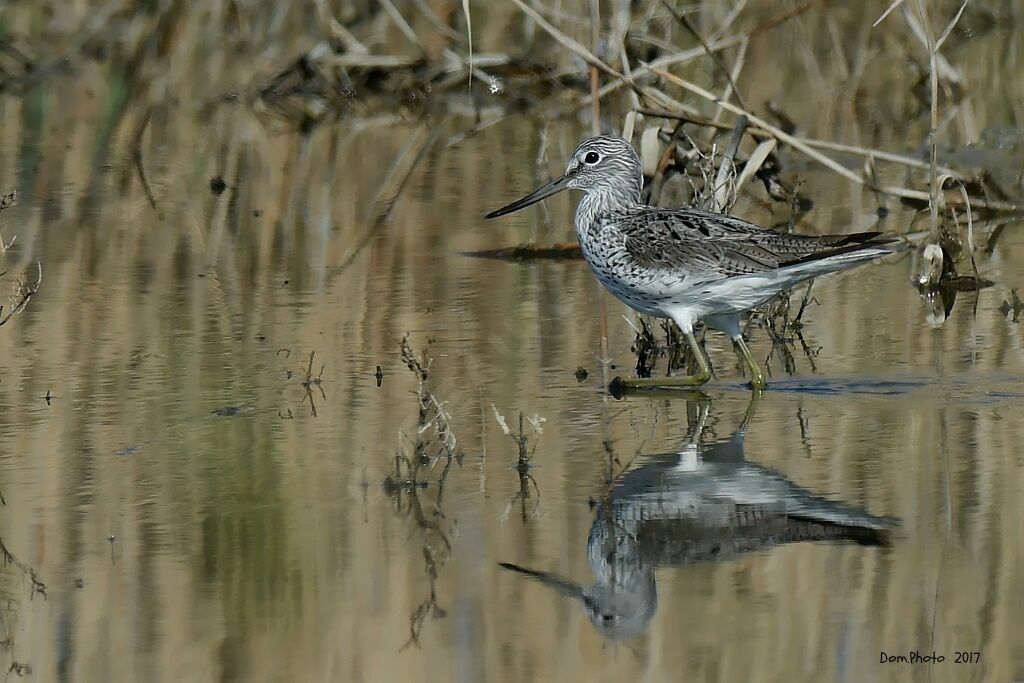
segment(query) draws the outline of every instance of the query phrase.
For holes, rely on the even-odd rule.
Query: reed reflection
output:
[[[692,429],[677,452],[646,456],[614,481],[607,496],[599,502],[587,541],[587,559],[596,581],[588,587],[548,572],[502,562],[499,566],[531,577],[566,596],[579,600],[595,628],[606,638],[625,639],[640,635],[648,626],[658,607],[655,571],[661,567],[680,567],[697,563],[730,561],[747,552],[766,551],[780,544],[810,541],[834,543],[850,542],[865,546],[888,546],[897,520],[873,515],[859,508],[827,499],[793,483],[781,473],[745,459],[744,438],[758,401],[756,395],[737,429],[726,440],[703,441],[709,403],[691,401],[688,412],[696,415]]]

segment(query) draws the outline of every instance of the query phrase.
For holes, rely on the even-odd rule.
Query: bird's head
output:
[[[526,207],[566,189],[578,189],[590,193],[600,193],[616,198],[625,203],[635,203],[639,201],[643,183],[641,161],[630,144],[624,139],[615,136],[603,135],[586,139],[579,145],[570,158],[565,174],[513,203],[487,214],[487,218],[499,217]]]

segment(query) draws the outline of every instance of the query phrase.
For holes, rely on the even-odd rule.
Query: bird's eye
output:
[[[600,160],[600,155],[596,152],[591,151],[586,154],[584,159],[585,163],[590,164],[595,164]]]

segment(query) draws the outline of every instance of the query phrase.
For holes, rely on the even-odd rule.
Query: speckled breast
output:
[[[614,227],[606,227],[596,223],[582,230],[577,226],[577,235],[584,258],[600,282],[616,297],[631,307],[645,314],[663,317],[667,315],[658,305],[663,299],[651,279],[650,274],[636,264],[626,250],[622,236]]]

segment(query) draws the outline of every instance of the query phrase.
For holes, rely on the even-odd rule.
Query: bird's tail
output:
[[[867,232],[844,236],[836,241],[832,248],[819,251],[790,260],[780,264],[779,273],[789,275],[800,274],[802,279],[842,270],[905,250],[908,246],[904,241],[896,237],[874,232]]]
[[[897,236],[878,232],[859,232],[861,233],[824,235],[806,238],[809,240],[813,239],[818,248],[805,254],[795,255],[793,259],[779,265],[796,265],[800,263],[862,251],[876,250],[880,249],[888,253],[893,253],[905,247],[906,243]]]

